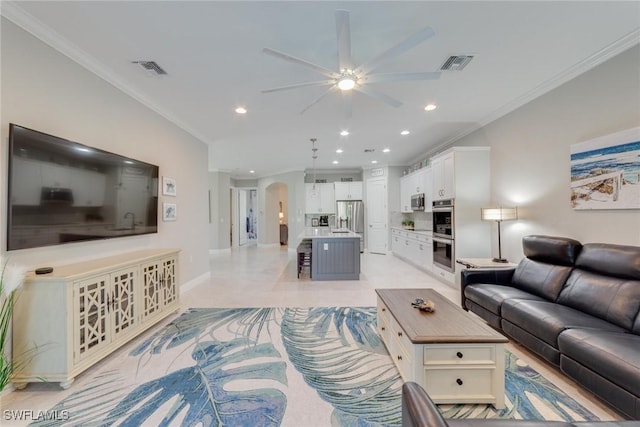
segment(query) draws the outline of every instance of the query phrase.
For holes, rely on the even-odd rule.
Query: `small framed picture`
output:
[[[168,196],[176,196],[177,194],[176,183],[175,179],[168,177],[164,177],[163,175],[162,182],[162,194]]]
[[[163,221],[176,221],[177,219],[177,205],[173,203],[163,203]]]

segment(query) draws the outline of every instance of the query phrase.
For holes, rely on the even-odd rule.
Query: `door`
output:
[[[387,235],[387,182],[385,177],[367,180],[366,191],[368,233],[367,244],[369,252],[385,254],[388,248]]]
[[[109,344],[110,340],[110,330],[108,306],[110,301],[109,296],[109,274],[79,281],[74,283],[74,362],[78,362],[96,353]]]

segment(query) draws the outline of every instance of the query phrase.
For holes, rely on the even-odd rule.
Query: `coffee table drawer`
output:
[[[472,345],[458,344],[433,344],[424,346],[424,365],[443,365],[454,364],[458,365],[465,364],[495,364],[495,345],[484,345],[478,344]]]
[[[478,399],[486,402],[487,398],[493,395],[493,369],[425,369],[424,374],[424,385],[426,390],[432,398],[440,403],[447,403],[447,401],[463,403],[470,402],[474,399]]]

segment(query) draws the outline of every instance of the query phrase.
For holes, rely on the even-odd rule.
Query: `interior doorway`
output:
[[[266,188],[265,195],[265,213],[264,217],[266,230],[262,241],[268,244],[278,244],[284,247],[288,246],[289,236],[289,217],[288,212],[289,208],[288,197],[288,185],[283,183],[273,183]]]
[[[231,222],[230,229],[231,247],[236,247],[253,244],[257,244],[258,234],[258,223],[257,212],[258,202],[256,189],[232,188],[231,193]]]

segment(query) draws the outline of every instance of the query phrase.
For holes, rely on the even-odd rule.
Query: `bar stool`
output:
[[[310,278],[312,277],[312,269],[311,265],[312,263],[312,244],[310,239],[303,239],[297,248],[297,277],[300,278],[300,275],[304,267],[308,266]]]

